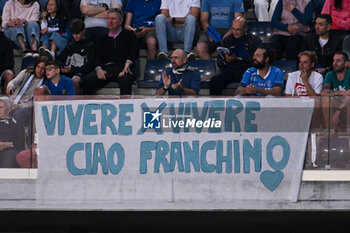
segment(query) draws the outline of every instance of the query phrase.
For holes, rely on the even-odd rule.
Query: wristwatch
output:
[[[166,91],[170,90],[168,89],[170,88],[165,88],[163,85],[163,90]]]
[[[176,22],[176,18],[173,17],[172,20],[172,24],[175,24]]]

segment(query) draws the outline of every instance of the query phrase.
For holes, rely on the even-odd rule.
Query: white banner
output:
[[[314,103],[312,99],[243,98],[235,99],[192,98],[180,99],[168,99],[89,100],[59,101],[44,101],[35,103],[36,128],[39,136],[40,151],[36,194],[38,203],[124,203],[139,204],[152,203],[159,208],[162,204],[196,202],[203,209],[207,203],[227,203],[239,200],[297,201],[301,178],[309,127]]]

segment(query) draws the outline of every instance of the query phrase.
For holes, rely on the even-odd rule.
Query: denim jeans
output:
[[[51,40],[55,42],[55,43],[58,48],[58,55],[64,50],[69,41],[69,35],[70,34],[66,33],[61,34],[57,32],[52,32],[54,33],[47,33],[41,36],[40,42],[41,41],[43,45],[47,46],[49,49],[51,46],[50,40],[51,42]]]
[[[185,22],[184,27],[175,27],[171,24],[170,24],[165,15],[161,14],[156,16],[155,23],[157,38],[159,46],[159,51],[162,52],[168,53],[167,41],[172,42],[184,42],[184,50],[189,53],[191,51],[194,37],[196,29],[196,18],[192,15],[187,15]]]
[[[18,39],[17,38],[19,34],[22,34],[25,42],[28,41],[29,43],[29,45],[31,45],[33,41],[32,35],[34,35],[34,36],[37,40],[39,42],[40,35],[40,31],[39,26],[37,23],[38,22],[28,22],[26,25],[18,27],[14,27],[6,28],[3,30],[6,37],[7,37],[11,40],[19,47]]]

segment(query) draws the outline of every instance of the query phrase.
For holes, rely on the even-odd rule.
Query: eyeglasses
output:
[[[59,68],[57,67],[46,67],[45,70],[48,71]]]

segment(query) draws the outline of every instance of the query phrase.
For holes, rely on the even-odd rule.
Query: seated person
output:
[[[348,60],[347,54],[341,51],[337,51],[334,55],[333,60],[333,71],[328,72],[323,83],[323,88],[321,94],[323,96],[333,97],[334,96],[350,96],[350,70],[346,68],[345,64]],[[322,98],[322,108],[324,116],[325,122],[326,127],[330,127],[330,128],[335,130],[339,121],[340,114],[347,116],[346,115],[346,110],[344,113],[342,106],[337,103],[336,98]],[[339,107],[335,109],[330,109],[330,102],[328,101],[332,101],[332,106]],[[332,116],[332,119],[330,123],[329,116]]]
[[[236,95],[268,96],[266,95],[281,96],[282,90],[284,84],[283,75],[283,71],[278,68],[271,66],[274,60],[274,55],[269,47],[261,47],[256,50],[253,57],[253,67],[248,69],[243,76],[242,80],[239,86],[236,91]]]
[[[79,84],[84,77],[93,69],[93,65],[95,57],[95,47],[92,41],[85,38],[85,26],[84,22],[80,19],[74,19],[70,26],[70,31],[73,36],[74,40],[68,44],[64,51],[61,54],[59,58],[60,62],[65,65],[61,68],[61,72],[71,78],[74,84],[75,88],[76,94],[80,94],[80,89]]]
[[[332,23],[332,19],[329,15],[325,14],[320,14],[316,20],[315,29],[315,33],[310,34],[304,38],[303,43],[301,47],[301,51],[315,51],[318,58],[318,64],[315,70],[324,76],[328,71],[332,70],[332,64],[333,56],[335,52],[341,50],[342,46],[342,39],[338,36],[334,35],[330,30]]]
[[[277,4],[272,18],[271,23],[275,29],[271,40],[272,46],[276,49],[277,53],[277,59],[282,59],[284,52],[287,59],[297,59],[303,39],[307,34],[309,30],[309,26],[312,21],[312,16],[313,12],[312,3],[310,0],[279,0]]]
[[[19,166],[16,162],[16,154],[20,151],[24,149],[25,145],[24,141],[25,137],[24,130],[23,126],[20,126],[13,118],[8,115],[12,107],[11,100],[7,97],[1,97],[0,100],[0,168],[16,168]]]
[[[117,8],[122,9],[122,4],[121,0],[98,0],[100,1],[92,0],[81,0],[80,7],[81,12],[85,19],[84,23],[86,27],[86,37],[91,40],[96,44],[98,41],[104,37],[104,35],[108,33],[107,18],[107,11],[110,9]]]
[[[299,71],[296,71],[289,74],[285,90],[285,96],[316,96],[321,94],[322,88],[323,76],[319,73],[314,70],[317,63],[317,57],[314,52],[309,51],[305,51],[298,54],[299,59]]]
[[[155,22],[157,38],[159,46],[159,50],[158,59],[168,59],[168,52],[167,41],[172,42],[184,42],[184,49],[188,54],[188,58],[193,59],[195,58],[195,54],[191,52],[196,29],[196,22],[199,18],[200,8],[200,0],[185,0],[181,1],[167,0],[162,0],[161,9],[161,13],[156,18]]]
[[[215,42],[210,36],[207,32],[206,29],[210,26],[214,28],[220,34],[222,39],[231,33],[230,29],[234,18],[239,16],[243,16],[244,11],[243,4],[242,0],[219,1],[215,0],[203,0],[202,3],[200,19],[202,28],[204,31],[200,33],[200,36],[197,45],[197,49],[199,58],[203,60],[210,60],[210,54],[213,53],[220,42]],[[221,9],[223,10],[216,10]]]
[[[221,95],[222,91],[229,83],[234,82],[240,82],[244,73],[247,69],[253,65],[253,55],[257,48],[262,45],[261,39],[257,36],[250,33],[248,33],[248,23],[246,19],[239,16],[232,23],[232,29],[231,27],[232,34],[229,35],[222,41],[221,46],[229,49],[232,48],[240,48],[239,52],[235,50],[229,53],[222,54],[218,52],[217,65],[221,70],[215,75],[211,78],[210,83],[210,95]]]
[[[55,55],[61,53],[71,39],[71,35],[69,31],[69,14],[64,1],[56,0],[48,0],[46,8],[47,10],[42,13],[41,32],[41,36],[42,48],[39,48],[39,56],[48,56],[50,60],[55,60]]]
[[[3,86],[1,94],[2,93],[4,94],[6,91],[7,86],[10,81],[14,78],[13,67],[14,69],[14,63],[13,48],[12,43],[4,34],[4,32],[2,32],[0,27],[0,55],[1,53],[0,60],[0,86]],[[1,16],[0,18],[0,26],[1,24]]]
[[[160,12],[161,0],[155,0],[151,1],[147,0],[143,0],[141,5],[139,0],[129,0],[125,9],[127,13],[126,17],[125,28],[127,30],[131,30],[135,32],[136,36],[142,44],[146,44],[147,48],[147,59],[155,59],[156,55],[156,49],[157,41],[155,31],[155,18]]]
[[[33,108],[33,103],[34,89],[42,85],[44,80],[45,74],[45,69],[47,58],[45,57],[39,57],[35,58],[35,62],[34,67],[29,67],[23,70],[12,80],[9,83],[6,90],[6,94],[9,95],[15,105],[13,106],[12,114],[19,124],[26,126],[32,126]]]
[[[162,78],[159,83],[157,88],[156,95],[165,95],[167,91],[169,95],[192,95],[194,96],[199,94],[200,84],[201,79],[200,74],[198,69],[192,66],[187,63],[187,56],[186,52],[182,49],[177,49],[172,53],[171,60],[171,67],[168,67],[164,73],[163,71]]]
[[[39,19],[39,4],[34,0],[9,0],[5,5],[3,11],[2,20],[2,24],[3,30],[6,36],[11,40],[21,49],[24,54],[24,57],[33,56],[32,50],[35,54],[38,49],[38,45],[40,36],[40,32],[39,25],[36,23]],[[27,49],[27,42],[29,42],[30,47],[31,51]]]
[[[134,32],[133,31],[123,30],[122,26],[123,18],[123,14],[121,10],[117,9],[110,9],[108,12],[108,23],[109,33],[105,35],[101,41],[96,46],[96,63],[95,70],[91,72],[82,80],[83,94],[88,95],[93,95],[100,88],[101,88],[109,82],[114,81],[119,83],[120,87],[120,95],[131,95],[132,86],[134,79],[132,67],[139,55],[138,42]]]
[[[60,70],[59,65],[56,61],[48,61],[46,65],[46,75],[47,79],[44,83],[44,85],[46,85],[50,91],[52,95],[76,95],[73,83],[73,81],[69,78],[65,76],[60,74]]]

